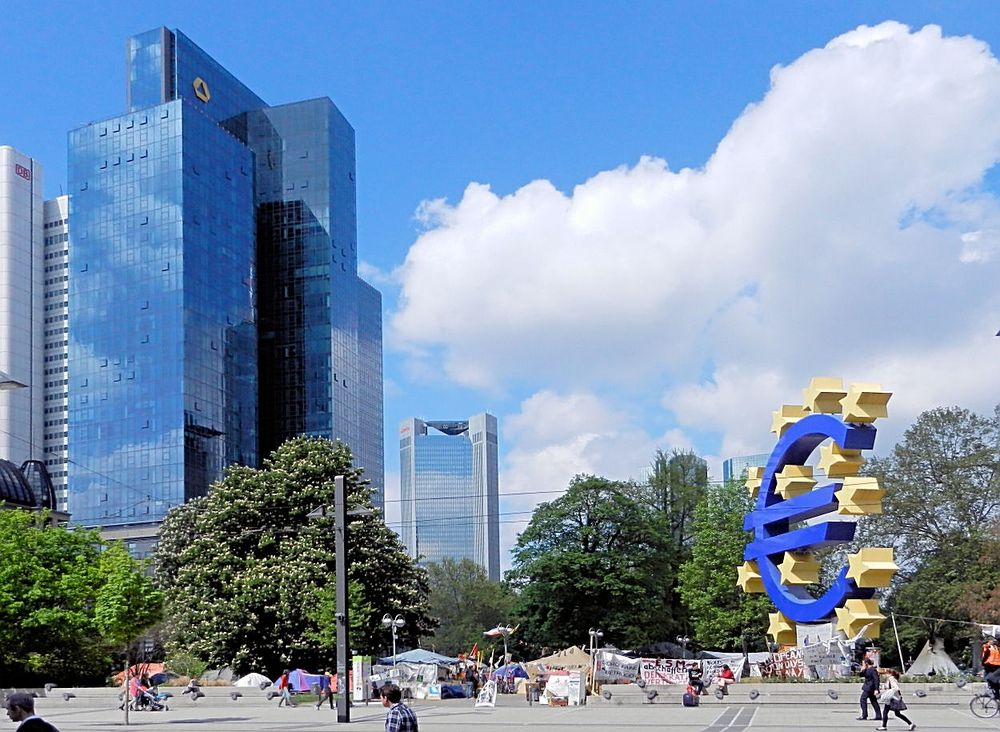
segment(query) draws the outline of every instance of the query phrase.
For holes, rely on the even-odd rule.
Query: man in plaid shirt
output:
[[[402,691],[396,684],[387,684],[381,688],[381,693],[383,706],[389,709],[385,724],[385,732],[418,732],[418,723],[415,713],[401,702],[402,698]]]

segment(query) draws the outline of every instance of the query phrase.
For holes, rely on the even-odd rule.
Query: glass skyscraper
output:
[[[484,569],[491,580],[500,581],[497,419],[492,415],[482,412],[466,421],[424,421],[412,418],[400,423],[400,440],[402,540],[411,556],[423,563],[440,561],[447,558],[472,560]]]
[[[69,508],[75,522],[138,535],[159,523],[169,508],[204,493],[230,463],[255,466],[286,438],[304,434],[344,440],[374,486],[381,506],[383,477],[382,436],[381,305],[380,294],[357,277],[354,130],[328,98],[270,107],[179,31],[161,28],[132,37],[127,44],[127,113],[76,129],[69,134],[70,233],[69,278]]]
[[[746,476],[746,470],[750,467],[761,467],[766,466],[770,453],[762,453],[759,454],[731,457],[723,461],[723,481],[745,480]]]

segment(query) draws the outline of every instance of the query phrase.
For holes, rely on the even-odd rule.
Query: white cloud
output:
[[[985,44],[971,37],[944,37],[936,25],[917,30],[889,22],[853,30],[771,72],[771,90],[737,119],[703,168],[674,171],[656,156],[595,175],[566,194],[543,179],[505,196],[472,182],[459,202],[427,201],[419,212],[426,227],[396,273],[402,292],[390,326],[394,342],[426,363],[441,363],[448,378],[475,388],[536,392],[508,422],[504,490],[562,487],[576,471],[616,476],[647,463],[657,445],[638,413],[652,405],[676,418],[676,437],[704,443],[705,433],[720,435],[713,459],[769,449],[769,412],[783,403],[795,403],[812,375],[838,375],[849,381],[880,382],[895,393],[886,430],[897,434],[923,409],[951,403],[986,411],[996,401],[995,370],[1000,322],[1000,202],[982,183],[1000,157],[1000,66]]]
[[[379,288],[393,287],[397,287],[399,283],[395,279],[392,273],[388,273],[382,270],[375,265],[363,260],[359,260],[358,265],[358,275],[367,282]]]
[[[441,360],[450,379],[488,389],[514,384],[582,388],[614,384],[670,383],[676,397],[724,387],[735,372],[773,397],[801,384],[832,361],[864,366],[907,355],[909,367],[919,370],[937,348],[954,349],[971,342],[982,311],[997,314],[995,230],[1000,230],[1000,206],[979,185],[1000,156],[1000,68],[986,45],[970,37],[944,37],[935,25],[915,31],[893,22],[854,30],[772,72],[770,92],[738,118],[704,168],[671,171],[664,161],[647,156],[635,165],[599,173],[567,194],[541,179],[501,197],[482,184],[470,183],[459,203],[425,202],[420,213],[426,227],[397,272],[402,295],[391,325],[396,342]],[[757,443],[748,433],[729,437],[733,445]]]

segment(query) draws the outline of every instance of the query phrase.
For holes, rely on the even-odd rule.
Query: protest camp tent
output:
[[[926,675],[952,675],[960,673],[959,669],[945,651],[943,640],[934,638],[933,642],[928,640],[916,658],[905,673],[910,676]]]
[[[291,689],[296,692],[303,692],[310,691],[313,684],[321,684],[322,674],[312,674],[302,669],[295,669],[290,672],[289,679]],[[273,688],[277,689],[280,681],[280,673],[272,684]]]
[[[259,688],[262,683],[268,685],[272,684],[272,680],[263,675],[258,673],[251,673],[242,677],[234,682],[234,686],[243,687],[257,687]]]
[[[498,667],[490,677],[494,680],[499,680],[500,678],[512,676],[516,679],[521,678],[526,679],[530,677],[524,667],[520,664],[515,662]]]
[[[589,653],[582,648],[574,645],[550,655],[524,663],[528,672],[532,677],[552,669],[575,670],[585,670],[591,667],[592,659]]]
[[[396,654],[396,657],[390,656],[379,659],[379,664],[392,666],[395,662],[401,663],[449,665],[459,663],[459,658],[442,655],[430,650],[422,649],[418,648]]]

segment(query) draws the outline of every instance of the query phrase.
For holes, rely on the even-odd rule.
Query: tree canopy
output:
[[[485,570],[470,559],[459,560],[445,559],[440,562],[427,565],[430,591],[429,596],[431,614],[439,619],[439,626],[431,638],[426,639],[424,643],[430,643],[437,652],[453,656],[470,651],[474,644],[483,645],[483,632],[499,624],[510,622],[515,596],[505,584],[490,581]]]
[[[407,621],[399,636],[411,644],[435,627],[428,611],[426,573],[411,560],[396,536],[372,507],[371,491],[346,446],[323,439],[302,437],[285,442],[265,462],[262,470],[233,465],[207,495],[172,509],[164,522],[156,555],[157,579],[167,602],[168,653],[187,652],[213,666],[230,666],[239,672],[258,671],[273,673],[292,664],[315,668],[334,663],[333,635],[318,626],[330,622],[331,589],[335,584],[335,548],[332,516],[311,521],[306,516],[317,507],[334,505],[334,477],[346,476],[349,508],[373,510],[367,515],[349,517],[350,586],[352,590],[352,643],[355,651],[372,653],[386,646],[386,634],[380,622],[383,613],[403,614]]]
[[[587,642],[590,627],[603,628],[606,642],[628,647],[668,637],[682,627],[677,605],[671,593],[673,549],[662,513],[648,502],[645,492],[632,484],[591,476],[576,476],[565,494],[553,501],[539,505],[513,551],[513,568],[507,576],[518,595],[515,611],[522,628],[524,640],[536,650],[553,649]]]
[[[737,585],[737,569],[743,562],[743,552],[752,535],[743,530],[744,515],[752,508],[752,498],[742,483],[731,482],[711,488],[701,500],[695,512],[693,525],[694,539],[690,558],[680,569],[679,593],[690,614],[695,639],[701,646],[729,650],[750,650],[754,646],[763,646],[771,603],[767,596],[747,594]]]
[[[865,538],[891,542],[897,551],[897,562],[903,565],[903,577],[907,576],[906,565],[918,565],[926,557],[953,543],[957,537],[985,536],[1000,517],[1000,408],[989,418],[959,407],[942,407],[923,412],[887,457],[872,459],[865,467],[866,474],[876,476],[885,492],[882,515],[867,518],[861,523]]]
[[[10,679],[16,687],[51,682],[67,684],[103,682],[111,669],[111,654],[160,618],[160,598],[139,562],[134,561],[119,543],[112,543],[102,552],[102,540],[97,531],[75,530],[45,524],[40,516],[25,510],[0,510],[0,678]]]
[[[871,459],[864,472],[877,477],[885,492],[882,514],[861,519],[857,546],[892,546],[899,570],[887,595],[887,609],[896,614],[900,640],[906,653],[914,655],[927,637],[941,637],[950,648],[965,647],[970,637],[977,634],[971,621],[991,622],[997,616],[979,599],[1000,597],[994,560],[1000,553],[997,530],[1000,520],[1000,408],[987,417],[959,407],[941,407],[922,413],[887,457]],[[891,656],[896,648],[890,627],[886,647]]]

